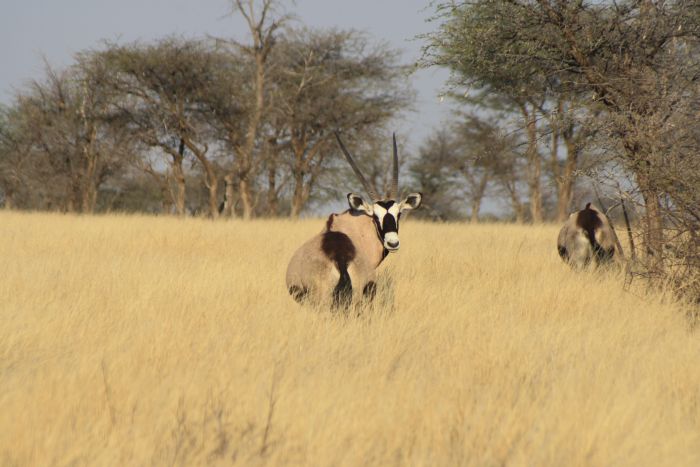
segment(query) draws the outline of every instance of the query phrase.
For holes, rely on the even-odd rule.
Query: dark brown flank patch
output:
[[[329,231],[324,233],[323,232],[321,246],[323,251],[326,256],[337,264],[339,268],[344,269],[355,258],[356,250],[354,245],[349,237],[345,233]]]
[[[603,227],[603,222],[598,212],[590,208],[591,203],[587,203],[585,209],[578,212],[575,224],[585,232],[595,256],[596,262],[599,263],[609,261],[614,255],[614,248],[608,249],[603,248],[598,242],[595,237],[595,232]]]
[[[348,265],[355,257],[356,251],[355,247],[350,239],[345,233],[329,231],[322,234],[322,240],[321,244],[322,250],[327,257],[335,263],[340,275],[340,279],[333,292],[333,299],[334,307],[344,307],[350,304],[352,297],[352,286],[351,279],[347,270]]]
[[[329,231],[331,230],[333,223],[335,214],[331,214],[328,218],[326,224],[326,230]]]
[[[576,219],[576,225],[585,231],[593,247],[594,243],[596,243],[595,236],[595,231],[603,226],[603,224],[598,214],[598,212],[590,208],[590,203],[588,203],[585,209],[578,212]]]

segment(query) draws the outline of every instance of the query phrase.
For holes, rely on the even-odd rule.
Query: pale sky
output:
[[[220,37],[241,37],[246,32],[240,21],[227,15],[231,5],[225,0],[0,0],[0,102],[10,103],[14,91],[32,78],[41,76],[44,56],[52,66],[61,67],[71,63],[73,54],[83,49],[99,47],[101,38],[123,42],[154,39],[171,34],[182,34],[189,37],[215,36]],[[295,4],[285,2],[287,9],[295,13],[301,23],[311,27],[331,27],[352,28],[367,32],[375,39],[388,41],[392,47],[402,50],[405,63],[412,63],[419,57],[422,42],[414,36],[433,30],[437,25],[425,22],[433,13],[429,0],[297,0]],[[413,86],[417,92],[416,111],[406,116],[397,129],[398,134],[409,140],[410,147],[415,148],[427,134],[450,115],[447,101],[440,103],[439,93],[443,90],[448,74],[445,70],[420,70],[412,76]]]

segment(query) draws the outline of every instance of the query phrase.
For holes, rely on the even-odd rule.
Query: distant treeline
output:
[[[80,212],[133,211],[216,217],[298,216],[306,209],[339,199],[355,186],[334,142],[333,131],[340,131],[380,193],[387,190],[391,127],[403,111],[417,110],[409,82],[410,66],[399,63],[399,52],[356,31],[322,30],[304,27],[277,13],[279,5],[267,0],[257,3],[232,2],[234,12],[246,20],[249,31],[246,40],[165,38],[154,42],[123,44],[109,43],[78,53],[72,65],[59,71],[47,65],[44,74],[20,90],[11,104],[0,111],[0,202],[7,208]],[[484,199],[490,199],[502,218],[519,221],[564,218],[577,199],[576,184],[586,133],[571,117],[553,118],[551,95],[540,94],[536,103],[525,100],[521,107],[489,88],[475,113],[458,113],[424,141],[416,154],[400,151],[404,184],[425,193],[424,209],[415,214],[437,220],[478,219]],[[516,109],[522,109],[533,125],[520,125]],[[542,151],[550,134],[553,141],[549,155]],[[462,109],[473,109],[475,102],[458,101]],[[559,105],[569,110],[571,98]],[[428,48],[427,60],[437,57]],[[578,192],[589,194],[584,185]]]
[[[12,105],[3,110],[0,122],[0,188],[5,207],[85,212],[112,210],[165,212],[181,215],[196,212],[211,216],[298,215],[312,200],[322,198],[323,188],[335,185],[325,171],[335,163],[333,131],[340,131],[359,153],[367,153],[391,117],[411,102],[412,94],[396,52],[358,32],[288,27],[288,18],[272,16],[271,2],[264,2],[258,15],[246,5],[234,3],[251,28],[247,44],[232,40],[169,38],[147,43],[109,44],[77,54],[74,65],[58,72],[47,65],[45,75],[20,91]]]

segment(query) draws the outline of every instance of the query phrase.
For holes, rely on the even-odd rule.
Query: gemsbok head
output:
[[[334,306],[348,306],[356,299],[366,298],[372,300],[376,292],[376,269],[387,255],[399,249],[399,223],[402,213],[420,207],[422,197],[421,193],[412,193],[399,202],[398,177],[399,173],[398,154],[395,134],[393,138],[393,166],[391,190],[386,198],[381,198],[366,180],[336,131],[335,137],[342,152],[362,185],[369,196],[368,200],[355,193],[349,193],[347,197],[349,209],[339,214],[331,214],[328,218],[322,232],[307,241],[293,255],[286,272],[286,285],[293,298],[299,302],[330,303]]]
[[[607,216],[589,203],[587,203],[584,209],[571,214],[559,233],[557,244],[560,257],[574,268],[582,268],[593,262],[598,266],[610,263],[614,260],[623,260],[622,248],[615,232]]]

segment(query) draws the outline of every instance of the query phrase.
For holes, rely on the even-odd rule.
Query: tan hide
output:
[[[347,211],[340,214],[331,214],[323,231],[302,245],[294,254],[287,269],[286,280],[287,287],[296,299],[297,292],[302,298],[317,303],[331,302],[333,298],[333,290],[339,282],[341,275],[336,263],[323,248],[324,236],[331,232],[342,233],[348,237],[354,248],[352,256],[347,265],[347,270],[352,286],[353,301],[358,299],[367,283],[375,281],[376,275],[375,270],[384,257],[384,248],[379,238],[372,218],[362,213]]]

